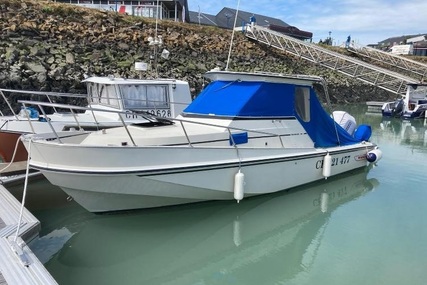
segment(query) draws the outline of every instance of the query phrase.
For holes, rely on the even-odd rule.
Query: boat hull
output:
[[[5,120],[0,131],[0,156],[3,162],[11,162],[15,151],[16,144],[18,141],[18,146],[16,152],[13,162],[25,161],[28,157],[28,154],[26,148],[20,140],[21,135],[32,133],[43,133],[52,132],[51,126],[56,131],[60,131],[63,127],[62,123],[53,122],[49,125],[47,122],[38,120],[32,120],[31,125],[27,119],[18,120],[14,120],[14,117],[8,117],[9,119],[4,118],[0,118]]]
[[[104,212],[156,207],[213,200],[233,200],[235,174],[241,171],[244,175],[244,197],[275,192],[323,179],[323,160],[328,151],[332,158],[331,176],[366,166],[366,153],[376,145],[369,143],[326,149],[240,148],[238,154],[234,148],[199,148],[183,147],[179,150],[172,147],[137,147],[119,148],[93,147],[77,148],[70,145],[56,145],[55,144],[32,142],[31,166],[42,171],[51,183],[60,187],[86,209],[92,212]]]
[[[418,110],[410,112],[405,112],[402,114],[402,118],[405,119],[411,119],[424,118],[425,116],[425,110],[423,109],[418,109]]]
[[[12,157],[14,162],[23,161],[27,160],[28,155],[26,149],[23,144],[20,140],[21,133],[8,132],[4,131],[0,131],[0,157],[2,161],[7,163],[12,161]],[[17,143],[18,143],[17,149],[14,157],[15,148]]]

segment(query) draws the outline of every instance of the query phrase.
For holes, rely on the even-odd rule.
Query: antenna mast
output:
[[[226,65],[226,69],[224,70],[228,71],[228,68],[230,60],[231,55],[232,47],[234,36],[235,28],[237,20],[237,16],[238,16],[240,0],[238,0],[237,8],[236,10],[236,14],[235,16],[233,28],[231,40],[229,51],[228,57]]]

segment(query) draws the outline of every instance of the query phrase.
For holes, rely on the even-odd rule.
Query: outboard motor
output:
[[[392,116],[399,117],[401,116],[403,111],[404,101],[403,99],[397,99],[391,111],[392,115]]]
[[[336,123],[337,123],[343,128],[352,136],[356,128],[356,122],[355,118],[346,112],[344,111],[334,111],[332,114],[332,116]]]

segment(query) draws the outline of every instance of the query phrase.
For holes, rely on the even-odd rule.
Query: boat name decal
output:
[[[357,161],[367,160],[366,159],[366,155],[358,155],[353,158]]]

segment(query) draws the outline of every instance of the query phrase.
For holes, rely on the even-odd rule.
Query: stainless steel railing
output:
[[[93,102],[94,96],[88,94],[66,93],[57,92],[37,91],[6,89],[0,88],[0,94],[3,100],[6,104],[11,114],[18,120],[18,115],[15,111],[10,101],[5,94],[18,94],[24,96],[41,96],[47,99],[48,102],[54,104],[56,99],[60,98],[65,99],[75,98],[84,100],[87,105],[100,105],[119,109],[120,102],[123,108],[121,109],[128,108],[126,102],[131,102],[139,106],[136,107],[129,107],[129,109],[142,110],[154,110],[154,113],[159,113],[158,111],[169,109],[175,105],[188,105],[188,103],[178,102],[166,100],[155,100],[136,98],[126,98],[119,95],[108,97],[108,101],[118,102],[114,104],[109,104],[101,102],[101,101],[97,103]],[[5,111],[0,111],[0,116],[6,116]],[[54,112],[58,112],[55,106],[52,106]],[[21,98],[23,100],[29,97]],[[147,106],[142,106],[147,103]],[[106,98],[99,98],[100,100]]]
[[[168,121],[172,123],[179,123],[187,140],[187,144],[191,147],[194,147],[185,124],[193,124],[226,129],[228,133],[233,146],[237,148],[237,145],[233,138],[232,133],[237,131],[242,132],[254,133],[267,136],[277,137],[282,148],[284,148],[282,137],[284,135],[270,132],[233,127],[203,122],[198,122],[177,118],[169,118],[157,117],[148,113],[144,114],[139,112],[135,114],[149,121],[154,122]],[[93,115],[95,112],[100,112],[113,113],[117,114],[131,141],[134,147],[137,145],[128,127],[131,122],[125,122],[122,115],[126,115],[133,114],[128,111],[108,110],[97,108],[93,108],[62,104],[45,102],[24,100],[18,100],[25,108],[30,105],[37,106],[41,111],[44,117],[52,130],[52,132],[59,143],[62,143],[61,138],[55,130],[50,121],[48,116],[44,110],[44,107],[55,107],[59,109],[68,109],[71,113],[76,114],[76,111],[91,111]],[[80,126],[81,124],[78,120],[78,116],[75,114],[74,118],[76,122],[76,126]],[[31,120],[28,121],[31,125]]]
[[[36,95],[46,97],[49,102],[53,104],[53,97],[73,98],[86,99],[88,95],[84,94],[68,93],[53,92],[37,91],[19,90],[9,89],[5,89],[1,88],[0,93],[4,101],[13,115],[17,120],[17,114],[14,110],[5,93],[25,95],[28,96],[32,96]],[[4,116],[4,113],[1,113],[2,116]]]

